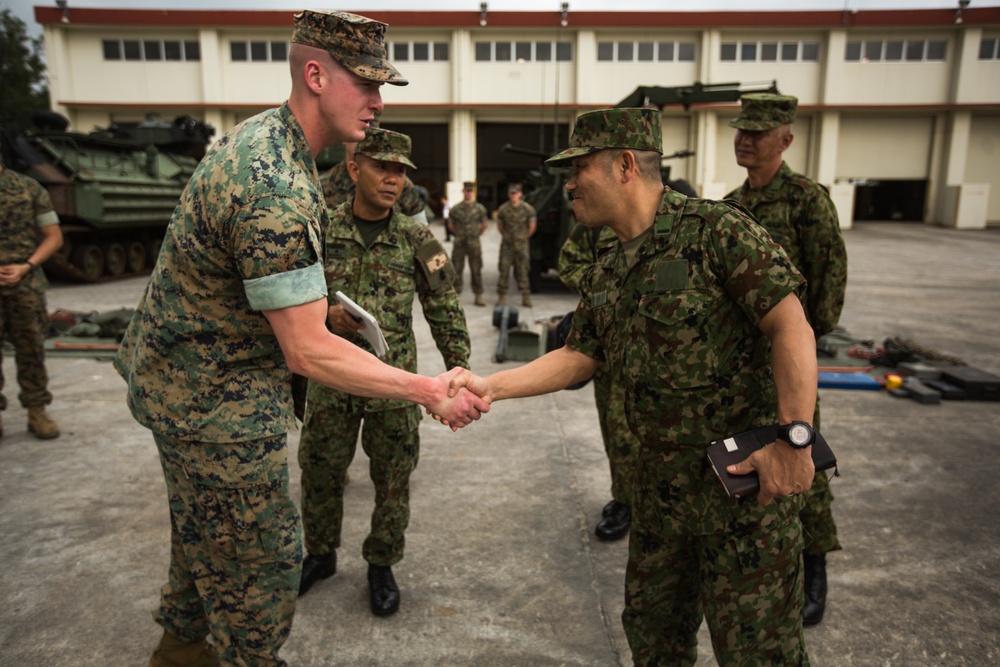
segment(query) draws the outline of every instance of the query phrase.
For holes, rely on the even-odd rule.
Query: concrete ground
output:
[[[395,569],[404,600],[397,616],[376,619],[369,611],[362,548],[374,494],[362,452],[352,466],[339,571],[302,598],[283,656],[294,666],[422,666],[472,667],[615,666],[632,664],[620,623],[627,542],[601,543],[592,533],[609,493],[609,478],[590,388],[498,404],[482,421],[454,435],[428,418],[422,423],[422,459],[412,482],[412,516],[405,558]],[[839,456],[841,476],[833,481],[834,509],[844,550],[829,556],[830,590],[826,619],[806,634],[813,666],[982,666],[1000,664],[1000,404],[953,401],[931,406],[870,391],[822,390],[824,432]],[[163,480],[150,434],[132,420],[123,400],[125,387],[106,360],[50,357],[48,364],[55,401],[50,410],[64,432],[58,440],[38,441],[25,431],[26,414],[17,401],[13,359],[3,360],[8,400],[0,457],[0,665],[23,667],[144,665],[161,632],[151,619],[168,563],[168,519]],[[901,336],[1000,374],[1000,230],[960,231],[913,224],[864,223],[845,233],[850,255],[850,281],[842,325],[861,339]],[[463,296],[473,340],[473,369],[484,374],[502,367],[491,360],[497,337],[491,321],[499,236],[493,226],[484,238],[488,308],[476,308],[468,291]],[[58,285],[49,292],[49,307],[85,311],[135,306],[145,279],[95,286]],[[562,314],[574,307],[574,297],[551,278],[520,317],[523,322]],[[423,373],[438,374],[442,365],[425,326],[417,321]],[[298,500],[297,434],[290,435],[293,493]],[[698,665],[716,665],[703,626]]]

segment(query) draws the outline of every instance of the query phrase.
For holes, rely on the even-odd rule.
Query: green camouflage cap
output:
[[[794,122],[797,108],[797,98],[793,96],[780,95],[767,93],[754,93],[741,96],[741,113],[735,120],[728,122],[729,126],[739,129],[751,131],[763,131]]]
[[[358,143],[355,149],[355,155],[361,154],[376,160],[403,164],[416,169],[416,165],[409,159],[411,148],[411,139],[407,135],[379,128],[370,128],[362,141]]]
[[[294,27],[292,42],[326,50],[337,62],[364,79],[398,85],[407,85],[408,81],[388,62],[384,38],[387,25],[355,14],[336,11],[306,10],[294,16]]]
[[[660,112],[653,108],[616,108],[589,112],[582,115],[577,119],[570,141],[570,147],[545,161],[546,165],[561,162],[580,156],[610,148],[617,148],[655,151],[662,154],[662,121]]]

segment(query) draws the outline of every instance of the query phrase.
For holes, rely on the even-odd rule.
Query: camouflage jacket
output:
[[[526,202],[522,201],[518,206],[514,206],[510,202],[506,202],[501,205],[497,212],[498,223],[503,227],[502,239],[504,243],[523,244],[528,242],[529,238],[528,233],[531,222],[537,220],[537,214],[534,208]]]
[[[579,292],[582,279],[586,269],[596,262],[601,256],[617,242],[617,236],[610,227],[601,227],[593,230],[578,223],[570,233],[560,250],[558,262],[558,271],[560,280],[568,287]]]
[[[39,218],[50,218],[58,222],[49,194],[36,180],[16,172],[5,166],[0,171],[0,265],[23,263],[29,258],[38,246]],[[41,268],[28,273],[16,287],[39,292],[44,291],[49,285]]]
[[[739,210],[720,202],[689,198],[666,188],[651,233],[638,250],[631,270],[619,242],[582,277],[582,297],[567,345],[598,360],[605,360],[626,388],[626,412],[631,428],[641,442],[642,456],[655,456],[676,473],[661,482],[660,500],[691,529],[706,533],[724,530],[741,502],[729,501],[707,462],[704,449],[713,440],[777,420],[776,398],[770,364],[770,341],[758,328],[759,322],[780,300],[802,288],[803,280],[781,248],[770,240],[765,231]],[[789,507],[781,506],[780,513],[791,516]]]
[[[324,195],[328,208],[332,210],[353,198],[356,186],[349,174],[344,160],[320,175]],[[414,216],[424,210],[425,203],[418,193],[413,181],[407,175],[403,188],[395,208],[408,216]]]
[[[488,213],[485,206],[475,201],[469,202],[463,201],[451,207],[448,219],[453,228],[456,239],[465,240],[478,240],[481,234],[482,224],[488,220]]]
[[[303,131],[286,104],[238,124],[208,151],[188,183],[169,224],[159,258],[114,362],[128,384],[128,403],[136,419],[151,430],[168,436],[215,442],[245,441],[284,433],[295,427],[290,389],[291,374],[264,311],[312,302],[327,296],[322,274],[320,229],[327,216],[315,164]]]
[[[444,360],[442,372],[457,366],[468,368],[470,338],[459,297],[453,287],[455,272],[444,248],[429,229],[396,210],[388,226],[367,249],[355,223],[350,202],[333,210],[325,238],[325,273],[331,305],[336,303],[335,292],[341,291],[375,318],[389,346],[382,360],[391,366],[417,372],[417,347],[413,327],[413,296],[418,297],[435,342]],[[308,401],[351,412],[394,409],[413,405],[405,401],[362,398],[309,382]],[[373,348],[361,334],[348,337],[352,343],[371,352]]]
[[[803,308],[817,338],[831,331],[837,326],[844,302],[847,279],[847,254],[835,208],[825,189],[813,180],[795,172],[784,162],[770,184],[763,188],[751,189],[748,182],[727,195],[727,199],[735,199],[751,212],[760,224],[767,229],[773,240],[781,244],[796,267],[807,280],[807,286],[801,297]]]

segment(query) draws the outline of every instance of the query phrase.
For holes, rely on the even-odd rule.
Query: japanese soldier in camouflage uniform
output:
[[[530,251],[529,240],[535,232],[537,221],[536,211],[531,205],[522,200],[523,193],[521,184],[515,183],[508,187],[509,200],[500,206],[497,213],[498,227],[502,237],[498,265],[499,274],[497,283],[498,305],[505,305],[510,275],[510,271],[512,264],[519,291],[522,295],[522,305],[528,307],[532,306],[529,281],[530,259]]]
[[[566,186],[577,221],[588,227],[610,226],[619,240],[582,278],[580,300],[567,344],[525,365],[483,379],[463,372],[451,382],[494,400],[552,392],[591,376],[602,361],[625,385],[625,414],[641,445],[636,459],[623,623],[636,666],[695,665],[698,627],[705,616],[719,664],[751,667],[808,665],[802,630],[801,528],[798,513],[815,473],[808,440],[799,449],[780,439],[728,469],[734,474],[759,473],[760,490],[756,498],[729,499],[706,458],[706,446],[712,440],[776,422],[808,421],[813,413],[817,383],[815,341],[797,295],[805,283],[781,248],[743,211],[725,203],[689,198],[664,187],[660,177],[661,117],[656,109],[609,109],[580,115],[567,149],[548,162],[572,161],[573,174]]]
[[[594,395],[602,437],[610,468],[612,500],[603,507],[601,519],[595,527],[595,535],[600,539],[608,541],[617,540],[628,534],[631,522],[632,488],[632,477],[634,473],[634,459],[640,445],[628,425],[625,413],[624,387],[602,363],[593,374]],[[567,238],[561,249],[558,262],[559,278],[569,287],[578,292],[585,270],[598,261],[600,256],[617,242],[617,236],[610,227],[589,228],[578,224]]]
[[[380,85],[407,83],[385,59],[384,25],[350,13],[306,11],[296,16],[289,57],[293,89],[287,102],[237,125],[210,149],[193,174],[170,221],[159,258],[114,363],[128,384],[127,401],[136,420],[153,431],[165,477],[171,517],[171,563],[155,619],[165,632],[149,663],[152,667],[220,665],[286,666],[278,654],[289,633],[299,588],[302,551],[299,515],[289,493],[286,433],[295,426],[290,387],[291,370],[333,387],[364,395],[413,401],[449,413],[444,419],[455,429],[473,421],[487,405],[462,396],[457,404],[447,404],[449,374],[429,379],[389,366],[326,329],[327,296],[320,229],[329,220],[313,156],[334,141],[358,141],[382,106]]]
[[[804,311],[817,339],[835,329],[844,303],[847,278],[847,256],[836,210],[825,188],[816,182],[791,170],[782,156],[793,140],[791,125],[795,118],[797,103],[796,97],[770,94],[751,94],[741,97],[741,115],[729,125],[738,129],[733,143],[738,164],[747,169],[748,177],[742,186],[726,196],[743,204],[768,231],[773,240],[781,244],[792,262],[807,280],[806,289],[800,295]],[[831,507],[833,498],[826,472],[819,471],[806,497],[801,519],[803,525],[805,589],[804,624],[808,626],[821,622],[824,613],[827,585],[825,553],[841,549]],[[820,429],[819,400],[811,424]]]
[[[446,367],[468,367],[470,341],[463,310],[453,286],[454,272],[443,247],[429,229],[400,212],[394,206],[406,178],[411,142],[408,136],[374,127],[357,147],[349,169],[356,186],[354,197],[333,211],[325,234],[325,275],[330,296],[329,329],[368,351],[373,348],[360,332],[361,326],[333,296],[339,291],[377,318],[387,343],[386,363],[412,372],[417,369],[417,348],[412,325],[414,296],[418,297]],[[340,546],[343,515],[344,476],[355,455],[360,430],[376,494],[371,530],[363,546],[363,557],[367,562],[371,610],[382,617],[397,612],[401,596],[391,568],[404,557],[404,532],[409,522],[409,478],[418,463],[420,407],[408,402],[361,398],[310,381],[306,415],[299,448],[303,492],[302,509],[306,549],[300,594],[336,571],[336,549]]]
[[[348,172],[347,164],[352,161],[357,142],[344,142],[345,155],[343,160],[319,175],[327,205],[332,210],[354,197],[355,185]],[[426,203],[420,195],[411,179],[407,176],[396,206],[397,210],[423,224],[428,225],[425,209]]]
[[[20,387],[19,400],[28,413],[28,430],[41,440],[60,436],[59,426],[48,416],[45,406],[52,402],[45,365],[44,343],[48,332],[48,317],[45,295],[48,283],[40,266],[60,249],[63,239],[58,217],[54,210],[48,192],[35,180],[13,171],[0,162],[0,338],[6,337],[14,347],[18,383]],[[2,411],[7,407],[6,395],[0,393],[0,437],[3,433]],[[6,383],[0,370],[0,392]]]
[[[463,200],[451,208],[447,222],[448,228],[454,236],[452,251],[452,260],[456,274],[455,290],[459,295],[462,291],[464,266],[467,258],[469,266],[471,283],[475,298],[474,303],[478,306],[486,306],[483,294],[481,235],[486,231],[488,223],[488,213],[485,206],[475,200],[475,184],[466,180],[463,184]]]

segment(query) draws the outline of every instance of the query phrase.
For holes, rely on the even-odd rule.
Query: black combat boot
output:
[[[814,555],[810,554],[803,554],[804,566],[805,596],[803,626],[811,626],[820,623],[824,615],[827,590],[827,579],[825,565],[825,554]]]
[[[316,556],[310,554],[303,560],[300,584],[299,596],[304,595],[314,584],[323,579],[328,578],[336,573],[336,551],[332,551],[329,555]]]
[[[595,535],[600,539],[606,541],[618,540],[623,537],[629,532],[631,521],[631,513],[630,506],[613,500],[602,511],[603,517],[595,529]]]
[[[369,564],[368,575],[370,594],[370,604],[372,612],[377,616],[390,616],[398,611],[400,604],[400,592],[393,575],[391,566],[380,566]]]

